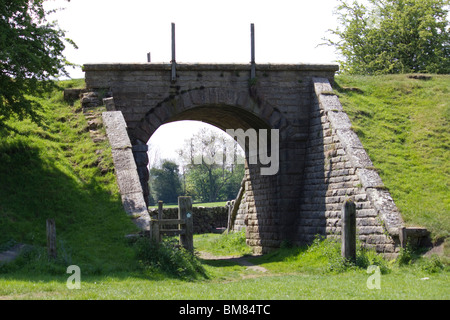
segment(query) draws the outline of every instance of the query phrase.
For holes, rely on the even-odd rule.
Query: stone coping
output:
[[[83,65],[83,71],[154,71],[158,70],[165,71],[171,71],[171,63],[88,63]],[[301,63],[297,64],[256,64],[256,70],[261,71],[324,71],[335,72],[339,70],[339,65],[335,64],[316,64]],[[176,66],[177,71],[190,71],[194,70],[199,71],[238,71],[236,70],[249,71],[251,68],[251,64],[225,63],[177,63]]]

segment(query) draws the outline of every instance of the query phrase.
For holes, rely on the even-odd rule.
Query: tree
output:
[[[37,111],[40,107],[38,103],[27,97],[27,95],[38,96],[50,90],[55,86],[51,79],[63,75],[68,75],[65,68],[71,64],[67,62],[63,54],[66,42],[77,47],[70,39],[65,38],[65,33],[57,26],[56,22],[48,22],[47,17],[52,11],[46,11],[43,6],[44,0],[0,0],[0,129],[6,128],[5,121],[15,114],[20,119],[27,117],[38,122],[40,118]]]
[[[181,192],[181,184],[180,182],[178,165],[172,161],[166,160],[162,163],[161,168],[153,168],[149,171],[152,178],[153,184],[153,188],[156,193],[157,200],[161,200],[167,203],[176,203]]]
[[[370,4],[366,7],[356,1],[350,4],[342,0],[336,11],[339,22],[343,29],[329,30],[337,39],[324,39],[328,45],[334,46],[344,59],[340,61],[342,70],[352,74],[422,73],[450,73],[450,38],[448,18],[448,12],[449,0],[366,0]]]
[[[244,172],[244,164],[236,164],[236,157],[242,157],[237,147],[237,143],[230,141],[226,134],[221,135],[211,130],[202,129],[190,139],[185,140],[185,144],[184,148],[178,151],[183,163],[186,194],[193,196],[203,202],[214,202],[220,200],[228,200],[235,197],[239,189]],[[227,152],[233,155],[233,159],[227,159]],[[227,150],[227,148],[232,148],[232,150]]]

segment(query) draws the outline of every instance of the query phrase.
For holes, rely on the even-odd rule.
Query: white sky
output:
[[[224,1],[208,0],[129,0],[125,1],[111,0],[53,0],[46,3],[47,8],[62,7],[66,9],[50,16],[49,20],[57,20],[59,25],[78,46],[78,50],[67,47],[65,55],[69,61],[77,64],[109,62],[146,62],[147,52],[151,52],[151,62],[169,62],[171,58],[171,23],[176,23],[176,59],[178,63],[189,62],[245,63],[250,62],[250,24],[255,23],[255,49],[256,63],[333,63],[337,58],[334,49],[326,46],[318,46],[327,35],[327,30],[336,28],[337,22],[333,12],[338,4],[338,0],[316,0],[312,1],[298,0],[228,0]],[[183,140],[199,129],[198,123],[194,125],[190,122],[179,122],[162,126],[152,137],[150,142],[155,148],[160,148],[160,158],[175,157],[173,151],[181,146]],[[69,71],[72,78],[84,78],[83,72],[79,69]]]

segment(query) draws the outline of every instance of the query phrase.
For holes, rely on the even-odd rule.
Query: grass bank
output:
[[[129,269],[133,254],[124,241],[124,235],[135,231],[135,227],[123,211],[115,179],[108,141],[93,142],[90,136],[88,124],[81,111],[79,101],[72,106],[64,101],[62,87],[84,86],[84,80],[59,82],[62,88],[48,95],[38,99],[43,107],[40,112],[44,121],[40,126],[28,120],[20,121],[12,119],[7,124],[14,129],[0,138],[0,245],[5,249],[15,243],[25,243],[34,249],[27,253],[38,257],[45,254],[46,238],[46,219],[50,218],[55,219],[58,251],[63,264],[77,264],[84,267],[88,272],[96,273],[111,270]],[[31,268],[47,270],[51,266],[44,263]],[[39,270],[28,270],[34,272]]]
[[[272,300],[325,299],[329,300],[350,299],[429,299],[446,300],[450,299],[449,278],[449,270],[436,259],[426,259],[415,256],[405,257],[397,261],[386,261],[372,252],[358,251],[358,261],[356,265],[349,264],[341,260],[339,246],[331,241],[318,239],[312,246],[301,248],[283,248],[264,256],[257,257],[245,256],[247,264],[239,263],[234,250],[227,252],[223,250],[223,243],[230,240],[217,238],[229,236],[210,234],[195,239],[195,248],[223,254],[219,259],[196,259],[202,266],[203,277],[188,278],[156,272],[152,266],[139,272],[120,272],[96,275],[84,275],[81,268],[81,289],[70,289],[66,286],[68,275],[41,275],[18,272],[11,274],[0,274],[0,299],[104,299],[201,300]],[[372,286],[371,276],[377,276],[374,272],[367,272],[367,265],[379,266],[377,288]],[[266,272],[256,271],[248,267],[248,263],[264,267]],[[235,246],[245,251],[245,246],[241,243]],[[231,254],[230,259],[225,257]]]
[[[345,110],[348,114],[352,122],[353,129],[357,134],[399,209],[407,225],[412,226],[423,226],[430,230],[435,239],[448,237],[450,233],[450,129],[450,75],[433,75],[424,79],[411,78],[406,75],[372,76],[350,76],[338,75],[336,79],[335,89]]]

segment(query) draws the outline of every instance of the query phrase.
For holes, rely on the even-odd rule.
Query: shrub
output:
[[[184,248],[178,245],[178,241],[170,238],[166,238],[159,243],[152,241],[145,237],[142,237],[135,242],[134,247],[136,250],[136,256],[143,268],[151,271],[158,272],[171,276],[184,279],[195,279],[200,277],[207,278],[206,272],[196,256],[188,251]]]
[[[371,265],[379,266],[382,274],[384,274],[390,271],[388,262],[380,255],[375,252],[376,250],[364,248],[359,242],[357,246],[356,259],[355,263],[347,260],[341,256],[341,243],[336,239],[326,237],[318,235],[314,240],[312,244],[304,254],[315,255],[319,260],[322,256],[326,260],[324,270],[324,272],[338,273],[353,269],[366,269]]]

